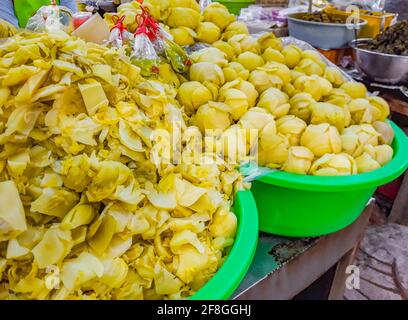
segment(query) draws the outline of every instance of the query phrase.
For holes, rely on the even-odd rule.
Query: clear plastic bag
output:
[[[173,41],[167,38],[164,38],[163,41],[164,46],[164,50],[166,58],[171,64],[174,70],[179,73],[185,73],[190,65],[191,65],[191,61],[185,50]]]
[[[149,76],[159,73],[160,59],[155,50],[152,43],[144,31],[139,31],[135,36],[133,47],[133,51],[130,58],[132,63],[139,67],[143,76]]]
[[[117,48],[121,48],[126,44],[132,42],[134,39],[134,35],[126,29],[126,28],[123,23],[125,16],[120,17],[118,16],[113,16],[113,18],[114,26],[110,29],[110,33],[109,38],[107,44],[113,46]]]
[[[29,30],[37,32],[59,30],[65,31],[67,33],[71,33],[73,30],[73,13],[69,8],[62,6],[52,5],[41,7],[29,20],[26,27]]]

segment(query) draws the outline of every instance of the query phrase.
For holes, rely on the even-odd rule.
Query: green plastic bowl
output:
[[[238,225],[237,232],[234,244],[230,252],[223,265],[209,281],[189,299],[194,300],[222,300],[229,299],[239,285],[246,274],[255,254],[258,240],[258,216],[255,202],[250,190],[237,193],[234,205],[234,211],[238,219]]]
[[[390,122],[395,132],[395,138],[393,143],[394,155],[393,160],[383,167],[371,172],[351,176],[331,177],[319,177],[293,174],[280,171],[272,172],[254,181],[252,185],[252,191],[258,208],[260,227],[261,231],[278,235],[300,237],[318,236],[338,231],[352,223],[361,213],[378,186],[384,185],[400,176],[408,168],[408,139],[403,131],[395,123]]]
[[[235,15],[239,15],[242,8],[246,8],[250,5],[255,4],[255,0],[244,0],[234,1],[226,0],[222,0],[220,1],[216,1],[222,4],[228,8],[229,12],[235,14]]]

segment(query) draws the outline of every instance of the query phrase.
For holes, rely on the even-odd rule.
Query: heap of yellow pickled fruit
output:
[[[200,8],[194,0],[145,0],[144,4],[156,19],[168,25],[175,41],[181,45],[190,45],[196,42],[203,42],[212,45],[192,54],[193,63],[187,77],[178,77],[170,72],[162,72],[163,80],[179,86],[177,98],[187,115],[191,116],[190,123],[200,128],[203,134],[207,129],[219,131],[213,135],[219,138],[213,149],[222,151],[226,159],[248,160],[249,151],[257,147],[257,160],[260,165],[300,174],[325,175],[349,175],[374,170],[389,162],[393,155],[392,144],[394,133],[386,119],[389,114],[389,106],[383,98],[368,95],[365,86],[359,83],[347,82],[339,70],[326,64],[317,52],[309,50],[304,51],[294,45],[285,45],[270,32],[257,39],[249,34],[246,24],[236,20],[221,3],[209,4],[200,14]],[[139,11],[137,2],[119,6],[119,13],[127,16],[130,23]],[[241,131],[257,130],[259,139],[242,139]]]
[[[303,51],[294,45],[285,46],[271,34],[265,34],[258,39],[248,34],[233,35],[227,42],[219,42],[219,46],[203,49],[191,55],[194,62],[190,70],[190,81],[182,84],[179,89],[178,97],[180,104],[184,106],[187,114],[193,114],[190,123],[198,126],[203,132],[207,129],[222,131],[217,142],[227,158],[233,158],[230,153],[245,150],[233,157],[243,160],[248,159],[249,151],[257,147],[258,164],[294,173],[328,176],[358,174],[376,169],[391,161],[393,154],[392,143],[394,135],[392,128],[386,120],[390,112],[387,102],[380,97],[367,95],[367,91],[363,83],[347,82],[339,70],[326,65],[317,52],[309,50]],[[239,139],[239,132],[257,129],[258,139]]]
[[[239,172],[212,153],[202,153],[197,160],[192,155],[199,129],[186,124],[187,117],[178,105],[177,92],[172,86],[158,81],[142,79],[139,70],[117,51],[71,38],[61,31],[50,34],[21,33],[0,46],[0,271],[0,299],[178,299],[190,296],[206,283],[223,263],[227,248],[233,244],[237,223],[231,208],[235,191],[243,187]]]

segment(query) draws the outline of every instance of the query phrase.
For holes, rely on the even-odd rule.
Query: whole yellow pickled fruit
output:
[[[199,62],[192,65],[190,69],[190,79],[193,81],[197,81],[203,83],[211,83],[219,87],[224,84],[225,80],[224,75],[221,68],[217,64],[206,62]]]
[[[295,146],[299,145],[300,138],[304,131],[307,126],[307,123],[301,119],[293,115],[287,115],[280,118],[276,121],[277,132],[287,137],[290,145]]]
[[[246,23],[245,23],[241,21],[234,21],[226,27],[222,36],[223,40],[225,40],[227,41],[235,35],[242,34],[249,34],[249,32]]]
[[[275,122],[274,121],[274,117],[268,112],[265,109],[257,107],[253,107],[255,108],[251,108],[240,118],[239,122],[243,128],[248,129],[255,129],[260,131],[269,123]]]
[[[362,98],[366,97],[367,93],[367,89],[364,84],[356,82],[345,82],[339,87],[342,89],[353,99]]]
[[[250,71],[251,71],[265,64],[265,63],[261,56],[249,51],[248,51],[241,53],[237,58],[237,62],[241,64],[245,68]]]
[[[365,146],[369,145],[378,146],[378,139],[379,135],[372,125],[368,124],[363,124],[361,125],[353,125],[349,127],[344,129],[341,135],[343,153],[344,151],[354,157],[360,156],[363,151]]]
[[[210,90],[199,82],[195,81],[189,81],[191,82],[186,82],[180,85],[179,90],[178,88],[177,98],[181,105],[185,107],[185,112],[189,115],[193,114],[197,108],[205,104],[214,98],[211,93]]]
[[[219,129],[223,131],[227,129],[231,124],[231,120],[229,114],[225,111],[229,107],[221,103],[210,102],[206,104],[199,107],[196,113],[191,120],[193,125],[195,125],[199,128],[202,133],[205,133],[205,130],[208,129],[212,130]]]
[[[190,8],[198,12],[200,11],[200,7],[198,3],[194,0],[175,0],[163,1],[159,0],[159,2],[162,7],[166,7],[166,5],[170,7],[175,7]]]
[[[290,97],[292,97],[300,92],[294,87],[292,83],[287,83],[282,86],[281,90],[285,93]]]
[[[288,172],[298,174],[307,174],[309,171],[312,164],[313,158],[314,160],[314,155],[308,148],[300,146],[291,146],[288,151],[288,157],[286,161],[282,167],[282,170]]]
[[[380,97],[368,97],[366,98],[359,98],[352,100],[349,104],[349,108],[352,115],[352,119],[354,124],[367,123],[372,123],[376,121],[383,121],[387,118],[390,113],[389,105],[385,100]]]
[[[300,92],[310,93],[316,101],[321,101],[322,97],[328,95],[332,89],[331,83],[327,80],[323,78],[316,75],[310,76],[302,76],[296,79],[294,83],[294,87]]]
[[[361,173],[372,171],[377,169],[385,165],[391,161],[393,156],[393,149],[388,145],[380,145],[378,146],[366,145],[362,154],[356,158],[357,168],[358,166],[358,172]]]
[[[363,98],[358,98],[351,101],[348,106],[351,114],[353,123],[356,124],[369,123],[369,124],[374,122],[375,121],[374,116],[374,110],[373,108],[367,99]]]
[[[123,21],[123,23],[127,28],[132,33],[136,31],[137,25],[135,17],[142,12],[139,5],[134,5],[125,3],[125,4],[120,5],[117,9],[117,13],[110,13],[108,12],[104,14],[104,19],[109,25],[111,27],[115,24],[113,21],[113,17],[114,15],[118,15],[121,17],[125,17]],[[158,10],[153,10],[152,15],[160,15],[160,11]]]
[[[388,104],[387,101],[380,97],[376,96],[370,96],[366,98],[369,102],[373,109],[373,116],[376,121],[385,121],[387,117],[388,117],[390,113],[390,109]]]
[[[381,166],[369,153],[365,152],[364,153],[355,159],[357,165],[358,173],[363,173],[372,171],[380,168]]]
[[[300,144],[308,148],[318,157],[322,156],[327,153],[340,153],[342,148],[341,138],[337,128],[328,124],[320,124],[316,125],[309,125],[305,130],[300,140]]]
[[[327,102],[336,105],[340,107],[346,107],[352,100],[352,99],[343,89],[335,88],[330,91],[325,100],[325,102]]]
[[[222,68],[228,65],[228,61],[226,58],[226,54],[222,51],[216,48],[212,47],[208,47],[195,52],[191,55],[191,59],[196,63],[201,62],[206,62],[210,63],[215,64]]]
[[[284,84],[288,84],[290,82],[291,78],[291,72],[289,68],[284,64],[283,64],[273,61],[267,63],[262,67],[258,70],[263,70],[267,72],[270,76],[277,76],[281,79]]]
[[[291,71],[290,69],[291,77],[292,81],[294,81],[303,76],[304,76],[306,75],[302,72],[300,72],[294,69],[292,69]]]
[[[211,22],[201,22],[198,26],[196,30],[196,38],[198,41],[206,43],[211,44],[220,39],[221,35],[221,31],[219,27],[215,24]]]
[[[309,59],[313,61],[319,65],[322,69],[324,69],[326,68],[326,64],[323,60],[321,54],[315,50],[305,50],[303,51],[302,52],[302,59]]]
[[[325,67],[320,66],[320,65],[313,60],[304,58],[298,63],[294,69],[294,70],[305,74],[310,76],[311,75],[315,75],[322,76],[324,75]]]
[[[356,161],[349,154],[343,153],[337,154],[325,154],[320,158],[314,161],[310,169],[310,174],[317,176],[343,176],[357,174],[357,166]]]
[[[226,81],[228,82],[236,80],[238,78],[240,78],[244,80],[247,80],[249,76],[249,71],[243,67],[240,63],[236,62],[230,62],[227,66],[222,69]]]
[[[382,167],[391,161],[393,156],[393,148],[388,145],[377,145],[379,146],[366,145],[364,149],[364,152],[368,153],[371,157],[373,159],[378,162]]]
[[[219,92],[219,101],[224,103],[228,106],[228,110],[232,117],[235,121],[239,120],[242,115],[247,111],[248,107],[248,102],[246,94],[239,90],[234,88],[225,88]]]
[[[233,60],[235,56],[235,52],[232,46],[225,41],[219,40],[212,44],[212,46],[222,51],[226,54],[226,58],[230,61]]]
[[[310,122],[311,113],[311,109],[312,105],[317,102],[313,99],[313,97],[308,93],[298,93],[291,97],[289,101],[290,107],[289,114],[290,114],[294,115],[303,120],[307,122],[307,123]]]
[[[302,50],[296,46],[294,45],[287,45],[282,49],[281,53],[284,55],[286,64],[291,69],[295,67],[300,61],[302,57]]]
[[[171,8],[169,16],[167,20],[167,24],[168,26],[173,28],[180,27],[186,27],[192,29],[196,29],[198,26],[200,22],[200,16],[199,12],[189,8],[178,7],[174,7],[172,8]]]
[[[278,134],[268,134],[268,125],[266,125],[262,131],[260,135],[259,147],[258,152],[258,163],[262,166],[266,166],[274,168],[280,168],[286,161],[288,159],[289,149],[290,146],[285,136]]]
[[[239,34],[231,37],[228,41],[228,42],[234,49],[236,55],[238,55],[244,52],[249,51],[258,54],[261,52],[260,47],[256,39],[253,37],[249,35],[243,34]]]
[[[268,73],[262,70],[261,70],[256,69],[251,72],[249,76],[248,81],[252,83],[258,92],[259,93],[261,93],[271,87],[281,87],[283,86],[283,82],[280,77],[276,76],[272,77],[268,75]]]
[[[277,50],[270,47],[266,48],[262,55],[262,58],[267,62],[274,61],[283,64],[285,64],[285,58],[281,52]]]
[[[290,106],[289,102],[289,97],[284,93],[278,89],[274,88],[269,88],[262,93],[258,101],[257,106],[265,109],[278,118],[285,115],[289,112]]]
[[[382,144],[386,144],[391,145],[394,139],[394,131],[390,124],[388,122],[378,121],[377,121],[373,123],[373,125],[374,129],[378,132],[379,136],[378,138],[380,143]]]
[[[262,51],[264,51],[268,48],[274,49],[280,51],[281,51],[283,47],[281,39],[277,38],[274,33],[271,32],[263,34],[261,37],[258,38],[258,42]]]
[[[244,93],[246,95],[249,107],[251,108],[256,105],[255,104],[258,97],[258,93],[253,85],[249,82],[238,78],[238,79],[228,82],[222,87],[220,89],[218,94],[222,95],[224,91],[233,88],[237,89]]]
[[[211,22],[215,24],[222,30],[223,30],[231,23],[235,21],[235,16],[229,12],[227,8],[223,5],[219,3],[215,2],[214,2],[212,3],[211,3],[205,8],[203,13],[204,21]]]
[[[350,113],[346,107],[342,108],[332,104],[328,103],[314,103],[311,107],[311,124],[329,123],[337,128],[341,132],[345,127],[349,126],[351,121],[351,117]]]
[[[180,27],[176,28],[171,28],[170,33],[173,37],[174,42],[181,46],[185,46],[194,44],[195,42],[194,37],[196,37],[196,33],[191,29],[186,27]]]
[[[339,70],[338,68],[334,67],[326,67],[325,71],[324,76],[327,80],[331,82],[334,87],[339,87],[346,81],[343,75]]]
[[[223,151],[223,155],[228,158],[228,163],[235,163],[237,164],[245,160],[245,157],[247,153],[246,132],[238,125],[233,125],[223,132],[220,139],[221,139],[222,147]]]

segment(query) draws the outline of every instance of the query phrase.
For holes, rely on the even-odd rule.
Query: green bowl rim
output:
[[[241,212],[238,216],[238,226],[234,244],[231,250],[222,266],[206,284],[192,296],[188,299],[193,300],[222,300],[229,299],[234,292],[238,287],[245,276],[252,262],[257,247],[259,230],[258,214],[256,204],[251,191],[247,190],[237,192],[233,209]]]
[[[393,143],[394,155],[393,160],[384,166],[376,170],[369,172],[350,176],[330,177],[321,177],[289,173],[281,171],[274,171],[255,180],[257,181],[272,185],[294,189],[325,192],[342,191],[348,191],[369,188],[375,186],[380,186],[392,181],[401,175],[408,167],[408,139],[404,132],[393,122],[389,120],[395,134]]]

